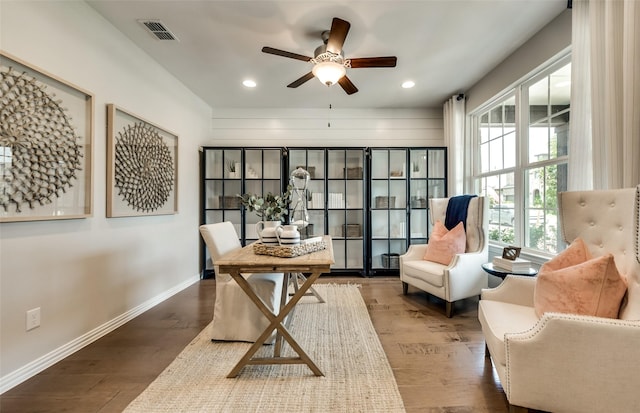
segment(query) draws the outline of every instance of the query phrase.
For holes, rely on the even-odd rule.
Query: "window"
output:
[[[478,191],[489,198],[489,241],[497,245],[519,245],[533,253],[543,253],[554,254],[559,250],[557,193],[567,189],[568,142],[570,119],[570,60],[568,56],[542,70],[530,79],[521,83],[500,98],[474,112],[471,116],[473,141],[475,149],[473,178]]]

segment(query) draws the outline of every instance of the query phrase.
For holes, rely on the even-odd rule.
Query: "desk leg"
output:
[[[265,330],[242,358],[226,377],[230,378],[237,377],[241,369],[248,364],[306,364],[316,376],[323,376],[322,372],[304,351],[291,335],[283,323],[286,316],[290,313],[297,303],[320,275],[320,272],[315,272],[311,274],[299,288],[286,305],[282,308],[277,316],[271,312],[264,302],[258,297],[245,279],[241,275],[238,271],[232,271],[230,274],[245,292],[265,315],[271,322]],[[252,358],[253,356],[264,343],[274,329],[278,330],[282,336],[289,344],[299,357],[283,358],[284,357],[264,358]]]
[[[292,273],[292,279],[294,286],[294,293],[298,291],[299,286],[298,281],[301,280],[302,282],[306,281],[306,277],[301,273]],[[310,287],[309,290],[311,292],[304,294],[307,295],[311,295],[315,296],[319,303],[325,303],[325,301],[313,287]]]

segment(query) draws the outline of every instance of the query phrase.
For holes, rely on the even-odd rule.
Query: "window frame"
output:
[[[507,174],[513,174],[514,195],[513,210],[514,220],[512,225],[513,231],[513,242],[504,242],[488,239],[489,247],[497,253],[507,245],[521,245],[523,255],[535,261],[544,261],[558,253],[527,246],[524,238],[528,236],[529,227],[525,227],[525,223],[529,221],[530,202],[528,192],[530,172],[539,168],[546,168],[556,165],[566,165],[567,171],[570,158],[568,152],[560,156],[549,156],[545,159],[532,161],[529,154],[530,142],[529,130],[533,125],[529,124],[530,119],[529,88],[544,78],[548,78],[561,68],[571,64],[571,55],[569,51],[540,66],[531,73],[512,85],[501,93],[469,113],[469,128],[472,151],[470,159],[470,178],[471,186],[476,193],[484,193],[484,183],[493,176],[498,179]],[[485,171],[481,171],[481,133],[482,117],[513,98],[515,102],[514,128],[515,132],[515,165],[505,168],[505,154],[503,149],[502,156],[502,169],[491,170],[491,162]],[[567,127],[570,134],[571,124],[570,119],[571,107],[570,99],[567,107],[557,112],[548,111],[545,118],[548,126],[551,118],[568,113]],[[556,219],[556,252],[563,248]],[[502,229],[502,218],[499,218],[498,231]],[[551,98],[547,96],[547,106]],[[502,126],[506,125],[503,118]],[[504,138],[502,144],[504,150]],[[493,213],[489,209],[488,214]],[[543,208],[546,214],[547,209]]]

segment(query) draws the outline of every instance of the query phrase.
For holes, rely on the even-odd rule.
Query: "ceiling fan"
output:
[[[345,59],[342,48],[350,27],[350,23],[334,16],[330,31],[324,31],[322,35],[323,45],[316,48],[313,58],[306,56],[269,47],[263,47],[262,52],[313,63],[313,70],[286,86],[290,88],[296,88],[316,76],[324,84],[328,86],[338,83],[348,95],[358,92],[357,88],[346,75],[346,68],[396,67],[397,58],[394,56]]]

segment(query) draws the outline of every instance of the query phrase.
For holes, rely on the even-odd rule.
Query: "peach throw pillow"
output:
[[[450,232],[440,220],[436,221],[429,240],[423,259],[446,265],[450,264],[455,255],[460,253],[464,253],[466,248],[466,235],[462,222],[458,223]]]
[[[626,283],[617,270],[612,254],[608,254],[595,258],[591,257],[582,239],[578,238],[565,250],[541,267],[537,277],[534,295],[534,309],[539,318],[546,312],[558,312],[612,318],[617,318],[621,303],[626,290]]]

